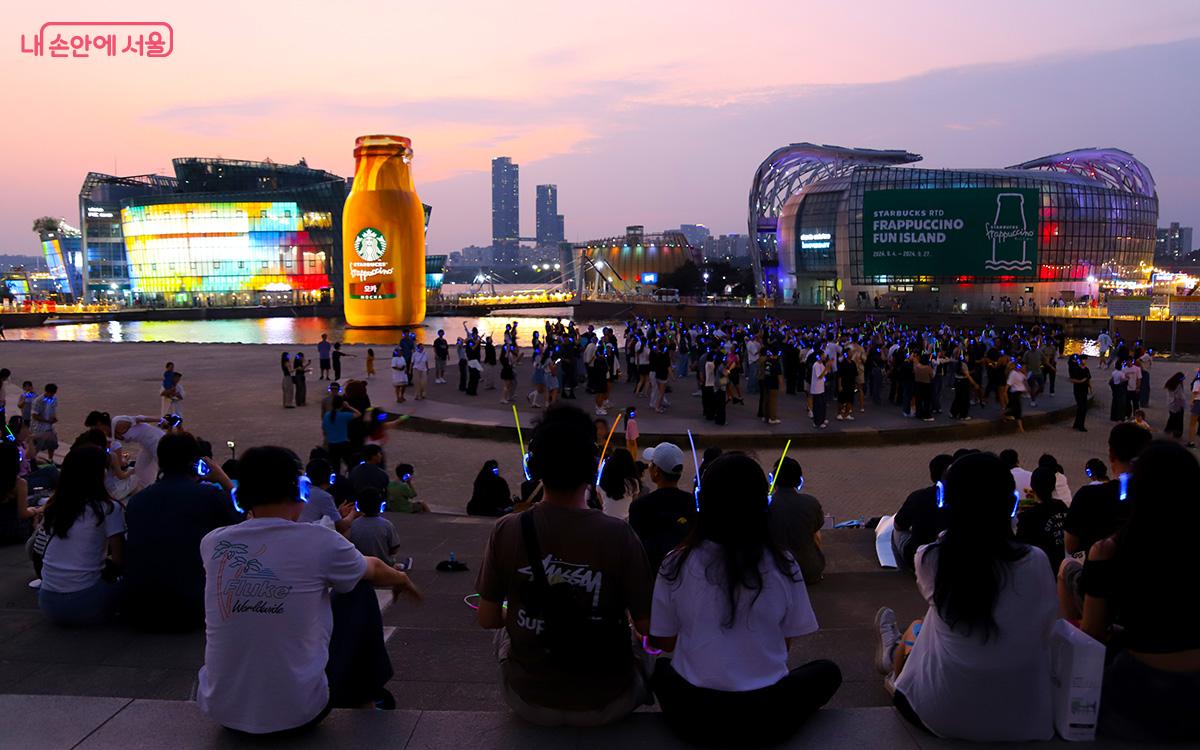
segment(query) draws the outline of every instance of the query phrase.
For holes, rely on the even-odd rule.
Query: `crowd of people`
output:
[[[632,361],[634,393],[669,407],[668,385],[697,371],[705,408],[720,423],[727,405],[741,406],[750,380],[810,398],[816,423],[824,408],[825,371],[864,386],[882,403],[885,381],[898,407],[925,418],[941,403],[933,398],[933,376],[956,361],[966,402],[1004,399],[1019,420],[1019,398],[1053,389],[1059,350],[1052,331],[910,331],[889,324],[797,330],[770,320],[761,326],[693,326],[632,321],[622,352],[611,351],[612,329],[580,331],[570,324],[534,337],[535,362],[549,359],[552,367],[528,399],[544,409],[521,461],[524,478],[517,494],[503,480],[498,462],[489,461],[479,470],[468,513],[498,517],[483,553],[475,588],[480,626],[492,630],[505,703],[524,720],[544,725],[600,726],[656,702],[669,726],[686,741],[747,746],[780,742],[796,730],[837,693],[843,677],[832,661],[789,666],[794,641],[819,631],[808,587],[820,585],[828,563],[821,532],[830,524],[818,499],[804,492],[804,471],[794,457],[773,461],[769,476],[752,455],[710,447],[689,486],[681,486],[688,460],[681,446],[663,442],[638,452],[636,429],[611,453],[606,444],[607,392]],[[239,733],[292,734],[316,725],[335,707],[393,708],[392,671],[374,587],[419,598],[401,533],[385,513],[427,509],[416,499],[412,465],[387,468],[383,447],[403,417],[371,405],[365,380],[342,380],[331,356],[319,379],[331,381],[321,403],[321,440],[305,460],[284,447],[261,446],[219,463],[209,444],[186,431],[178,404],[184,398],[173,364],[161,380],[163,415],[88,414],[81,431],[61,454],[56,387],[25,384],[0,442],[0,504],[6,541],[25,541],[37,577],[38,603],[50,623],[85,628],[116,620],[154,632],[205,629],[197,703],[215,721]],[[1185,709],[1200,698],[1200,643],[1188,619],[1169,608],[1182,584],[1185,535],[1200,520],[1187,494],[1200,475],[1197,459],[1177,441],[1155,440],[1134,410],[1112,426],[1108,461],[1088,461],[1085,481],[1074,493],[1067,472],[1052,454],[1024,468],[1017,450],[996,455],[969,449],[933,457],[928,484],[904,500],[894,518],[893,552],[929,605],[924,618],[902,627],[886,606],[878,611],[876,661],[899,712],[913,724],[941,737],[984,741],[1048,740],[1052,734],[1049,630],[1060,617],[1109,647],[1100,715],[1102,732],[1135,740],[1200,739],[1200,723]],[[482,357],[459,367],[464,391],[487,389],[488,339],[468,330],[459,346]],[[391,358],[398,402],[424,346],[406,337]],[[449,345],[441,331],[424,363],[443,382]],[[594,413],[558,401],[583,384],[595,391]],[[864,409],[864,389],[854,389],[839,418]],[[1167,380],[1171,426],[1183,377]],[[1105,351],[1101,367],[1124,370],[1130,360]],[[519,352],[514,324],[496,355]],[[292,378],[292,405],[304,406],[305,390]],[[1031,386],[1028,370],[1052,364]],[[287,358],[292,377],[308,368]]]

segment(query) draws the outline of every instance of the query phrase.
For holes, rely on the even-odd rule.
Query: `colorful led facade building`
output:
[[[1094,297],[1107,281],[1147,275],[1153,262],[1158,205],[1154,181],[1146,165],[1119,149],[1084,149],[1048,156],[1001,169],[925,169],[906,166],[923,158],[910,152],[847,148],[800,143],[777,149],[757,169],[750,192],[748,225],[753,245],[751,254],[760,293],[788,303],[827,305],[834,300],[865,300],[887,292],[932,294],[963,301],[992,297],[1033,297],[1041,305],[1051,297]]]
[[[59,220],[56,226],[42,226],[38,233],[49,276],[53,281],[53,288],[49,290],[50,294],[65,302],[73,301],[80,295],[82,286],[82,236],[80,231]]]
[[[681,232],[673,230],[655,234],[645,234],[643,226],[629,226],[624,236],[597,240],[573,246],[572,265],[576,272],[574,288],[593,296],[615,295],[620,296],[650,292],[660,285],[660,278],[677,270],[690,261],[698,266],[702,264],[701,251],[689,244]]]

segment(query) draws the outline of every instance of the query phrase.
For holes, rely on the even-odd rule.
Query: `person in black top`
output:
[[[914,557],[919,547],[933,542],[946,527],[945,511],[938,505],[938,486],[945,471],[955,459],[950,454],[938,454],[929,462],[929,470],[931,485],[913,492],[908,496],[893,520],[892,547],[899,569],[914,572]]]
[[[1092,392],[1091,383],[1091,374],[1087,364],[1087,358],[1085,354],[1079,354],[1070,359],[1068,365],[1068,377],[1073,387],[1073,393],[1076,405],[1076,412],[1073,427],[1077,431],[1086,432],[1085,422],[1088,409],[1088,402]]]
[[[479,516],[502,516],[512,511],[514,505],[507,482],[501,476],[498,462],[494,460],[487,460],[474,481],[472,495],[467,506],[467,514]]]
[[[681,543],[690,531],[697,514],[695,497],[677,487],[682,475],[684,456],[682,451],[672,443],[664,442],[643,452],[642,459],[650,464],[650,477],[657,489],[632,502],[629,509],[629,522],[645,548],[652,570],[658,570],[667,554]]]
[[[391,479],[384,466],[384,453],[382,448],[375,444],[367,444],[362,449],[360,454],[361,462],[350,471],[348,478],[348,483],[355,498],[368,489],[374,489],[386,497],[387,489]]]
[[[1056,469],[1041,466],[1031,473],[1030,488],[1034,496],[1032,504],[1023,503],[1017,517],[1016,540],[1038,547],[1047,554],[1053,573],[1057,571],[1064,557],[1063,536],[1063,527],[1068,511],[1067,506],[1060,500],[1053,498],[1056,482]]]
[[[201,539],[212,530],[239,522],[241,518],[231,500],[232,482],[211,458],[205,459],[203,482],[196,471],[202,450],[196,438],[185,432],[170,432],[163,436],[156,449],[161,476],[155,483],[132,496],[127,502],[124,582],[126,599],[122,610],[127,620],[140,627],[155,630],[187,630],[204,624],[204,570],[199,551]]]
[[[1200,657],[1200,630],[1187,614],[1188,592],[1194,588],[1194,534],[1200,522],[1200,506],[1195,501],[1195,489],[1200,483],[1200,465],[1193,454],[1173,441],[1153,441],[1131,466],[1126,499],[1134,507],[1128,522],[1119,532],[1091,546],[1082,578],[1085,595],[1081,626],[1085,632],[1108,646],[1099,717],[1099,734],[1144,744],[1180,741],[1194,746],[1200,738]]]
[[[340,381],[342,376],[342,359],[345,357],[355,357],[357,355],[347,354],[341,350],[341,342],[333,343],[333,349],[331,355],[331,360],[334,376],[334,380]]]
[[[434,382],[441,384],[446,382],[446,365],[449,354],[449,346],[444,336],[444,330],[439,329],[437,337],[433,343],[435,355],[435,378]]]
[[[1074,495],[1064,526],[1064,546],[1067,554],[1086,551],[1094,544],[1118,531],[1129,518],[1133,505],[1128,496],[1121,498],[1122,475],[1127,474],[1133,461],[1151,442],[1151,435],[1147,430],[1132,423],[1119,423],[1112,428],[1109,435],[1109,463],[1113,479],[1106,483],[1081,487]]]

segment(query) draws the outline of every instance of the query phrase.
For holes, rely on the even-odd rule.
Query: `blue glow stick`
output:
[[[700,509],[699,499],[701,478],[699,465],[693,436],[690,428],[687,432],[696,473],[696,477],[694,495],[697,511]]]
[[[1119,477],[1119,501],[1123,502],[1127,500],[1128,490],[1128,483],[1129,477],[1128,473],[1122,473]]]

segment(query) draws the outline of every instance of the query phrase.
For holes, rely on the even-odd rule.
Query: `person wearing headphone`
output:
[[[406,593],[419,601],[421,594],[408,576],[375,557],[365,557],[344,536],[324,526],[296,522],[308,498],[309,482],[296,455],[283,447],[265,446],[248,449],[241,457],[233,502],[248,514],[249,520],[208,533],[199,544],[206,576],[204,597],[206,628],[205,660],[199,674],[197,703],[202,712],[228,729],[257,735],[298,733],[318,723],[335,707],[395,708],[395,701],[383,687],[394,673],[384,644],[381,614],[373,587],[391,587],[394,598]]]
[[[349,539],[358,551],[368,557],[376,557],[397,570],[404,571],[411,569],[413,562],[411,556],[398,563],[394,556],[401,546],[398,532],[392,521],[381,515],[387,506],[387,500],[377,489],[367,489],[361,493],[355,504],[355,509],[360,515],[352,523],[349,530]]]
[[[803,579],[809,585],[816,583],[822,578],[826,563],[821,547],[820,530],[824,524],[824,514],[821,504],[814,496],[800,492],[805,484],[801,466],[795,459],[788,457],[783,460],[775,480],[775,488],[768,510],[768,526],[772,539],[776,546],[792,554],[798,565]]]

